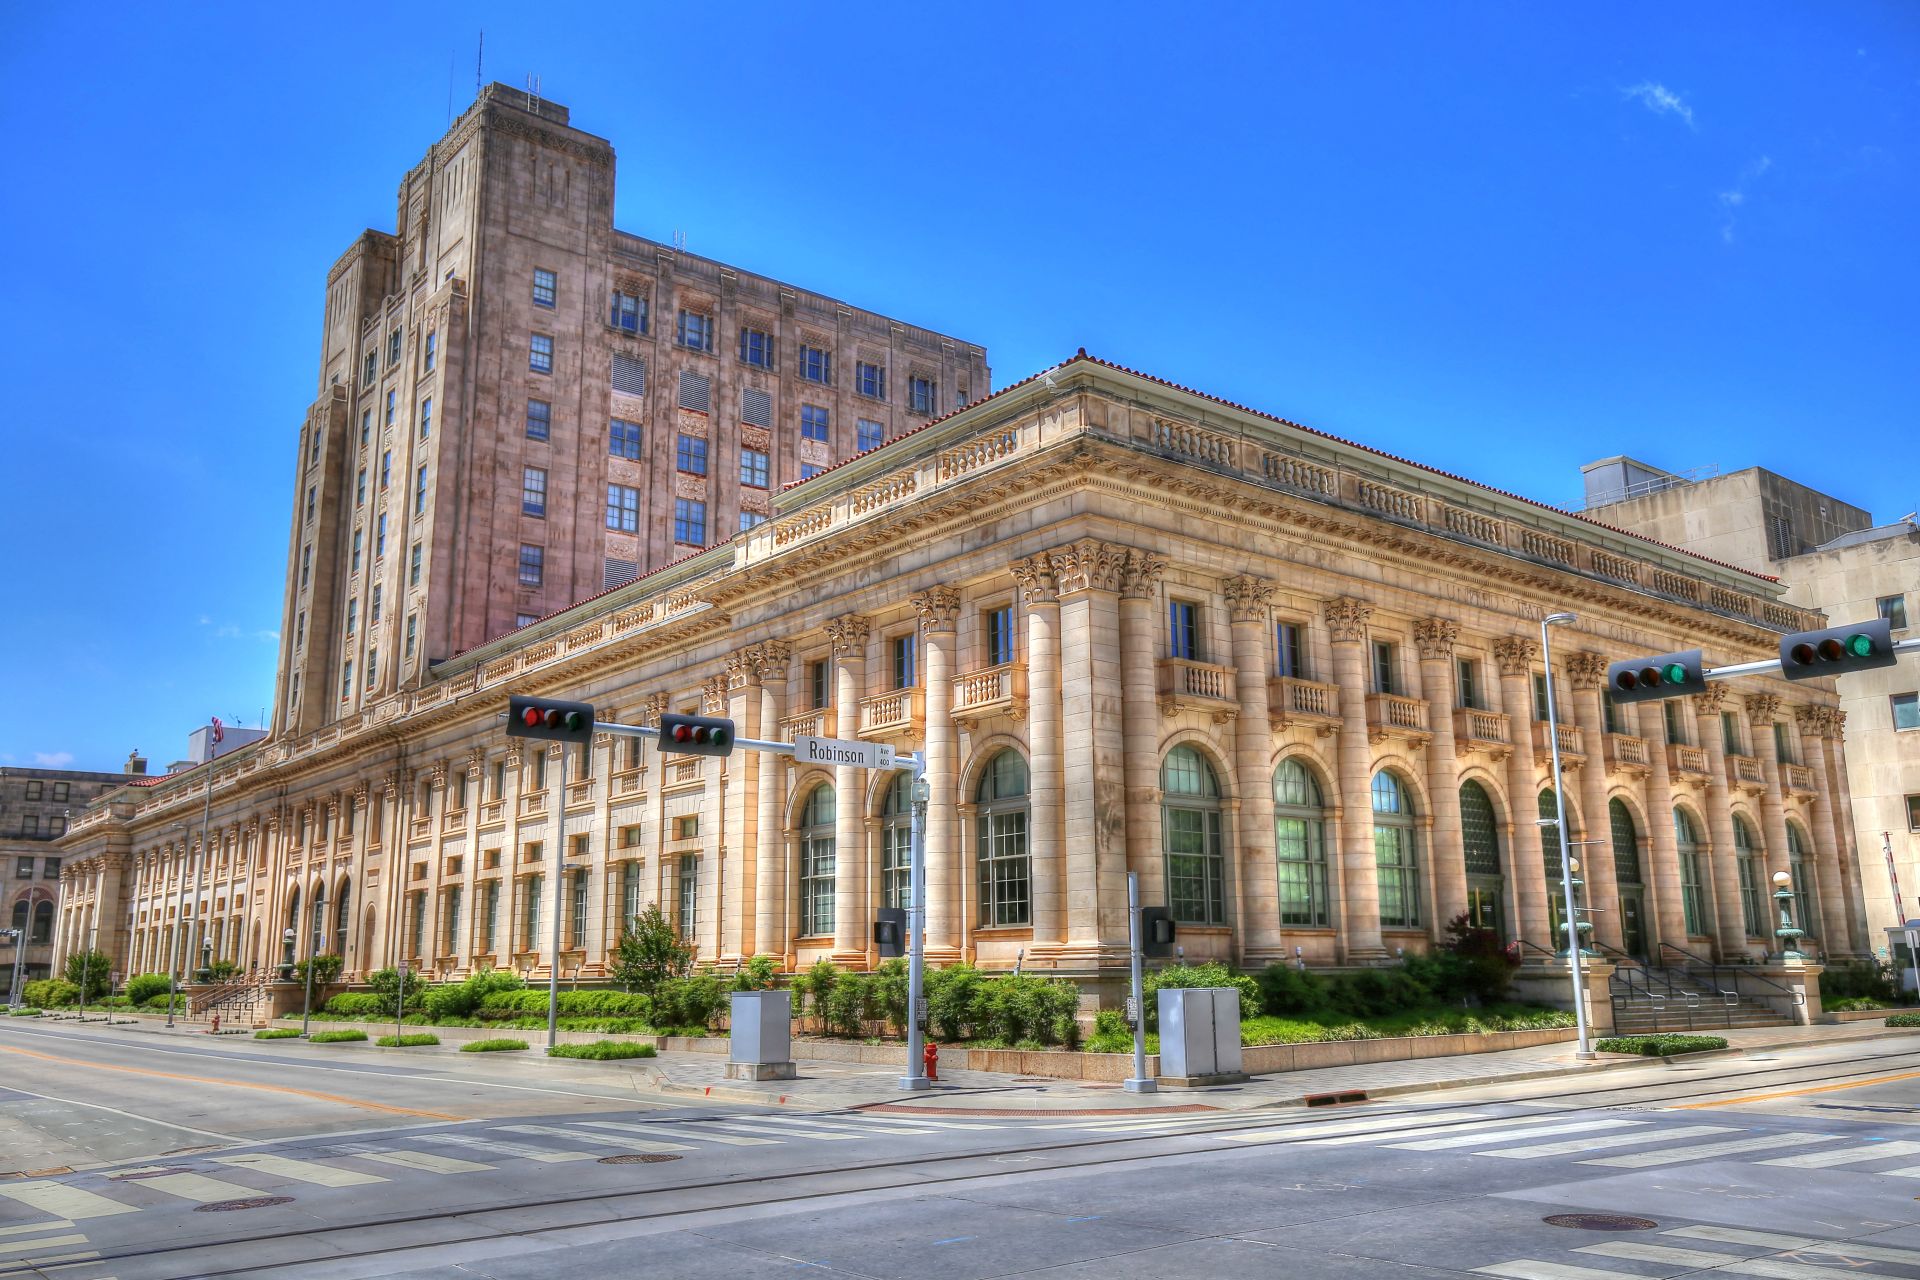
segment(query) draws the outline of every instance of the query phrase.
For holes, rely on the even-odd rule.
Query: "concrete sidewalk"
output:
[[[724,1058],[711,1054],[665,1053],[647,1065],[653,1089],[665,1095],[822,1111],[885,1107],[887,1111],[1065,1114],[1109,1111],[1125,1113],[1251,1109],[1301,1104],[1308,1096],[1357,1090],[1379,1097],[1479,1084],[1493,1084],[1600,1072],[1654,1061],[1638,1056],[1608,1055],[1582,1063],[1570,1043],[1543,1047],[1262,1075],[1238,1084],[1133,1094],[1113,1084],[1012,1076],[978,1071],[941,1071],[941,1081],[926,1092],[909,1093],[898,1086],[902,1068],[842,1062],[798,1061],[799,1079],[754,1083],[726,1079]],[[1849,1024],[1717,1031],[1738,1052],[1920,1034],[1885,1027],[1883,1019]]]

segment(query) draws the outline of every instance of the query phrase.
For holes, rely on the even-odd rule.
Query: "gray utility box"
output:
[[[756,1080],[795,1078],[795,1069],[791,1052],[791,995],[784,989],[731,993],[728,1078]]]
[[[1177,1086],[1219,1083],[1245,1079],[1242,1062],[1239,993],[1235,988],[1161,988],[1157,994],[1160,1035],[1159,1073],[1161,1082]]]

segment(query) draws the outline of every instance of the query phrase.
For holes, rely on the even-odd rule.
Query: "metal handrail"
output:
[[[1522,938],[1516,938],[1513,943],[1519,948],[1523,954],[1530,951],[1538,953],[1557,963],[1562,958],[1560,953]]]
[[[1755,1000],[1787,999],[1790,1008],[1804,1006],[1805,994],[1756,973],[1747,972],[1738,966],[1723,966],[1663,941],[1660,948],[1664,952],[1670,952],[1685,958],[1679,969],[1689,977],[1700,980],[1693,971],[1696,965],[1706,970],[1706,979],[1724,1000],[1729,1020],[1742,999],[1738,984],[1743,979],[1769,988],[1780,994],[1754,993]]]

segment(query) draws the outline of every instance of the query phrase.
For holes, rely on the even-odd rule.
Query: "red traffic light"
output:
[[[663,751],[722,756],[729,754],[732,746],[733,722],[724,718],[668,714],[663,716],[660,726],[660,746]]]
[[[540,727],[544,722],[544,718],[539,708],[532,706],[527,706],[522,714],[521,719],[529,727]]]
[[[557,699],[516,696],[510,699],[507,727],[508,735],[578,743],[591,742],[595,720],[592,704]]]

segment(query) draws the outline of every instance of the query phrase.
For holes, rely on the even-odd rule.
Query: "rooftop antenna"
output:
[[[478,39],[476,58],[476,98],[480,95],[483,85],[484,30],[480,29]]]
[[[684,231],[677,229],[673,231],[671,239],[676,251],[685,252],[686,246],[686,236]]]
[[[536,74],[529,72],[526,79],[527,109],[530,113],[538,113],[540,99],[540,77]]]
[[[452,109],[455,67],[456,63],[456,54],[450,50],[449,61],[449,66],[446,113],[448,126],[450,127],[452,118]]]

